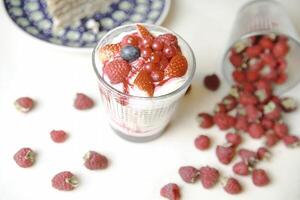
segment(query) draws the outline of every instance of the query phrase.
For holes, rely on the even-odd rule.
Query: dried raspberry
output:
[[[233,133],[227,133],[226,135],[226,139],[228,143],[229,143],[235,147],[236,147],[241,144],[242,140],[241,136],[239,135],[241,134]]]
[[[227,111],[226,106],[222,103],[217,103],[219,104],[215,105],[214,109],[214,113],[220,113],[218,112],[222,113],[226,113]]]
[[[272,49],[274,45],[272,40],[268,37],[267,36],[263,36],[259,41],[259,44],[262,48],[267,49]]]
[[[258,160],[256,152],[246,149],[242,148],[238,151],[238,155],[241,157],[242,161],[248,165],[252,166],[256,164]]]
[[[230,56],[229,59],[232,65],[237,68],[242,66],[243,62],[243,60],[242,56],[232,51]]]
[[[194,143],[197,149],[201,150],[205,150],[209,148],[210,146],[210,139],[209,137],[204,135],[202,135],[198,136],[195,140]]]
[[[297,104],[295,100],[291,98],[287,97],[282,99],[281,98],[281,103],[280,105],[284,112],[288,112],[287,113],[295,111],[297,108]]]
[[[232,146],[227,147],[219,145],[218,145],[216,149],[216,154],[218,158],[218,159],[222,164],[226,164],[226,165],[230,163],[234,157],[235,155],[235,148]]]
[[[269,150],[265,147],[260,147],[257,151],[257,158],[260,160],[268,160],[271,156],[271,154]]]
[[[249,135],[253,138],[257,139],[262,137],[265,133],[264,129],[262,125],[257,123],[253,123],[249,126],[248,131]]]
[[[281,85],[285,83],[286,83],[287,79],[288,79],[288,75],[286,73],[282,72],[280,73],[279,73],[275,81],[275,82],[277,85]]]
[[[265,142],[268,147],[271,147],[275,145],[279,140],[278,136],[274,133],[269,133],[271,134],[266,134],[266,142]]]
[[[74,107],[79,110],[86,110],[92,108],[94,106],[94,102],[91,98],[86,95],[82,93],[77,93],[76,96],[76,98],[74,102]]]
[[[233,172],[238,175],[245,176],[249,175],[251,170],[253,169],[247,165],[249,164],[244,163],[246,162],[241,161],[239,162],[235,164],[234,164],[233,168]]]
[[[34,105],[34,100],[29,97],[21,97],[17,99],[14,103],[15,106],[17,110],[19,110],[21,112],[26,113],[32,110],[32,109]]]
[[[219,179],[220,175],[218,170],[212,167],[206,166],[205,167],[201,167],[199,171],[200,173],[200,179],[202,184],[204,188],[208,189],[213,187],[214,186],[215,186]]]
[[[289,47],[287,43],[285,42],[280,41],[278,42],[274,45],[274,46],[272,50],[273,55],[277,58],[281,58],[286,56],[286,55],[289,51]]]
[[[179,172],[179,174],[183,180],[184,181],[188,183],[193,183],[198,179],[199,175],[199,171],[195,168],[191,166],[182,166],[184,167],[180,167]]]
[[[62,143],[66,140],[68,135],[67,134],[65,131],[61,130],[52,130],[50,133],[51,138],[54,142],[58,143]]]
[[[268,119],[264,117],[261,121],[261,123],[264,129],[268,130],[269,129],[273,129],[274,125],[274,122],[273,121]]]
[[[250,93],[246,92],[242,92],[241,94],[240,92],[239,101],[240,103],[244,105],[254,105],[258,103],[258,98],[254,95]]]
[[[262,169],[255,169],[252,174],[252,180],[254,184],[254,185],[259,186],[264,186],[268,184],[269,184],[270,181],[268,176],[266,172]]]
[[[238,116],[236,121],[235,128],[235,129],[243,131],[247,131],[249,126],[248,120],[246,116]]]
[[[287,136],[289,131],[287,125],[283,123],[275,123],[274,127],[273,128],[274,131],[277,136],[282,139],[283,137]]]
[[[289,147],[295,147],[300,146],[300,140],[298,136],[292,135],[288,135],[284,137],[283,136],[283,141],[286,146]]]
[[[261,53],[263,49],[260,47],[262,46],[256,45],[252,46],[251,46],[246,49],[246,54],[249,58],[258,57]]]
[[[228,95],[224,97],[222,101],[222,102],[225,106],[227,111],[228,112],[234,109],[234,107],[235,109],[238,103],[237,100],[234,96],[230,95]]]
[[[245,109],[247,114],[248,122],[256,122],[254,121],[260,120],[260,119],[263,115],[262,113],[256,106],[252,105],[246,105]]]
[[[259,71],[253,70],[248,70],[246,73],[246,77],[249,82],[253,82],[257,81],[260,77]]]
[[[205,76],[204,81],[204,86],[208,89],[212,91],[216,91],[220,86],[220,81],[219,77],[215,74],[213,74]]]
[[[88,151],[84,156],[84,163],[85,167],[91,170],[106,169],[108,165],[108,161],[106,157],[105,156],[98,153],[94,151]]]
[[[170,200],[179,200],[181,195],[180,194],[180,189],[178,185],[174,183],[170,183],[166,185],[161,188],[160,193],[161,196],[166,198]]]
[[[255,83],[255,85],[257,89],[258,90],[263,89],[261,90],[265,90],[269,93],[271,93],[273,89],[272,90],[272,86],[271,82],[265,79],[262,79],[258,81]]]
[[[230,194],[239,194],[242,190],[242,188],[239,182],[234,178],[228,178],[226,181],[225,186],[223,187],[226,192]]]
[[[226,114],[227,113],[216,113],[214,117],[214,121],[217,126],[222,130],[226,130],[234,126],[236,122],[236,119],[235,118],[231,116]]]
[[[15,161],[20,167],[25,168],[31,167],[34,164],[35,160],[35,153],[32,149],[25,147],[26,148],[22,148],[17,152],[15,153],[13,158],[14,158]]]
[[[214,125],[214,121],[212,116],[210,114],[206,113],[199,113],[197,117],[197,121],[199,122],[199,126],[202,128],[206,128],[204,129],[210,128]]]
[[[260,57],[264,66],[266,66],[266,65],[273,69],[277,64],[276,59],[273,55],[268,53],[265,53],[260,56]]]
[[[246,79],[246,75],[243,71],[235,70],[234,72],[233,70],[232,76],[233,80],[238,83],[241,84],[245,82],[246,82],[247,78]]]
[[[52,186],[57,189],[63,191],[70,191],[74,189],[78,185],[78,181],[76,177],[71,172],[67,171],[63,171],[55,175],[52,179]]]

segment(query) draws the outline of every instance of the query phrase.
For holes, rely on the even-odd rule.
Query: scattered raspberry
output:
[[[265,133],[264,129],[262,125],[258,123],[254,123],[250,125],[248,129],[248,132],[251,137],[257,139],[262,137]]]
[[[206,113],[199,113],[197,117],[197,122],[198,120],[199,124],[200,127],[205,129],[210,128],[214,125],[214,121],[212,116],[210,114]]]
[[[286,42],[279,42],[281,41],[277,42],[274,46],[272,50],[273,55],[277,58],[281,58],[285,56],[289,51],[289,47]]]
[[[243,162],[249,165],[253,165],[256,164],[256,163],[258,159],[257,160],[257,156],[256,152],[246,149],[242,148],[240,150],[239,148],[238,154],[241,158]]]
[[[227,147],[218,145],[216,149],[216,154],[218,158],[218,159],[222,164],[226,164],[226,165],[230,163],[231,162],[235,155],[235,148],[232,146]]]
[[[241,144],[242,140],[241,136],[239,135],[241,134],[233,133],[227,133],[225,137],[226,137],[227,142],[234,146],[235,147],[236,147]]]
[[[222,103],[217,103],[219,104],[215,105],[214,109],[214,113],[227,113],[227,111],[226,106]]]
[[[204,86],[208,89],[212,91],[216,91],[220,86],[220,81],[219,77],[215,74],[213,74],[205,76],[204,81]]]
[[[268,130],[269,129],[273,129],[274,125],[274,122],[271,120],[264,117],[261,121],[261,125],[262,125],[264,129]]]
[[[210,146],[210,139],[209,137],[204,135],[202,135],[198,136],[195,140],[194,143],[197,149],[201,150],[205,150],[209,148]]]
[[[184,167],[180,167],[179,172],[179,174],[183,180],[184,181],[188,183],[193,183],[198,179],[199,175],[199,171],[195,168],[191,166],[182,166]]]
[[[128,62],[122,59],[115,59],[111,61],[106,63],[105,64],[103,68],[103,73],[106,74],[112,84],[116,84],[123,83],[126,79],[131,69],[131,67]]]
[[[168,66],[166,67],[165,72],[165,76],[169,77],[170,78],[180,77],[184,75],[187,71],[188,63],[186,59],[183,55],[179,54],[178,54],[173,57],[172,58]]]
[[[278,120],[281,116],[281,110],[279,106],[275,103],[273,102],[275,101],[270,101],[269,103],[265,105],[263,109],[264,109],[264,113],[265,117],[271,120]]]
[[[228,95],[224,97],[222,101],[222,102],[225,106],[227,111],[228,112],[234,109],[238,105],[238,101],[237,100],[234,96],[230,95]]]
[[[254,95],[250,93],[246,92],[242,92],[239,97],[239,102],[244,105],[254,105],[258,103],[258,98]]]
[[[154,85],[152,81],[152,79],[150,75],[147,71],[143,70],[137,75],[137,76],[135,80],[134,79],[134,84],[140,89],[146,92],[151,97],[153,96],[154,92]]]
[[[222,130],[226,130],[234,126],[236,121],[237,120],[233,117],[225,113],[216,113],[214,117],[214,121],[217,126]]]
[[[269,184],[270,181],[268,176],[266,172],[262,169],[255,169],[252,174],[252,180],[254,184],[254,185],[259,186],[264,186],[268,184]]]
[[[251,167],[248,166],[245,162],[241,161],[239,162],[235,164],[234,164],[233,168],[233,172],[238,175],[245,176],[249,175],[250,173]]]
[[[226,182],[224,188],[225,191],[230,194],[239,194],[242,190],[242,188],[239,182],[234,178],[228,178]]]
[[[231,54],[229,58],[230,61],[233,66],[237,68],[241,67],[243,62],[242,56],[234,52],[231,52]]]
[[[29,148],[22,148],[16,153],[15,153],[14,157],[13,157],[15,161],[20,167],[25,168],[31,167],[34,164],[35,160],[35,154],[33,150]]]
[[[262,50],[261,46],[257,45],[253,45],[255,46],[251,46],[247,48],[246,53],[249,58],[258,57],[261,53],[263,49]]]
[[[273,128],[274,131],[277,136],[281,139],[288,135],[289,130],[288,129],[287,125],[283,123],[276,123]]]
[[[300,141],[299,137],[298,137],[294,135],[288,135],[284,137],[283,136],[283,141],[286,146],[291,147],[295,147],[300,146]]]
[[[271,156],[271,154],[269,150],[265,147],[260,147],[257,151],[257,158],[260,160],[268,160]]]
[[[205,167],[201,167],[199,171],[200,171],[200,179],[203,186],[203,187],[208,189],[213,187],[214,186],[215,186],[219,179],[220,175],[218,170],[212,167],[207,166]]]
[[[66,140],[68,135],[67,134],[65,131],[61,130],[52,130],[50,133],[51,138],[54,142],[58,143],[62,143]]]
[[[17,99],[14,103],[15,106],[17,110],[19,110],[21,112],[26,113],[30,111],[31,111],[34,106],[34,100],[29,97],[21,97]]]
[[[77,93],[76,96],[74,103],[74,107],[79,110],[86,110],[92,108],[94,106],[94,102],[91,98],[86,95],[82,93]]]
[[[246,132],[248,129],[249,125],[248,120],[246,116],[238,116],[236,121],[235,128],[235,129],[240,130]]]
[[[174,183],[170,183],[166,185],[161,188],[160,193],[161,196],[166,198],[170,200],[180,200],[181,195],[180,194],[180,189],[178,185]]]
[[[84,156],[84,163],[85,167],[91,170],[106,169],[108,165],[108,160],[105,156],[98,153],[94,151],[88,151]]]
[[[279,140],[278,136],[276,134],[272,133],[268,134],[266,134],[266,142],[265,142],[268,147],[271,147],[275,145]]]
[[[70,191],[74,189],[78,185],[78,181],[77,179],[71,172],[67,171],[63,171],[55,175],[52,179],[52,186],[56,189],[63,191]]]
[[[245,109],[247,114],[248,122],[257,122],[255,121],[260,120],[263,115],[261,111],[257,108],[257,106],[252,105],[248,105],[244,107],[246,108]]]
[[[110,60],[120,53],[122,47],[120,43],[116,43],[118,44],[108,44],[99,49],[100,53],[100,59],[102,62],[103,63]]]
[[[266,36],[264,36],[260,39],[259,44],[260,46],[265,49],[272,49],[274,45],[272,40],[268,37]]]
[[[246,75],[243,71],[235,70],[234,72],[233,70],[232,76],[233,80],[238,83],[242,84],[242,83],[246,82],[247,78],[246,79]]]

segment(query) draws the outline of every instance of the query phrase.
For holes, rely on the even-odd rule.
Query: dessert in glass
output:
[[[143,24],[133,24],[119,27],[109,32],[100,40],[93,53],[93,66],[98,79],[99,87],[103,104],[109,118],[110,125],[117,134],[125,139],[136,142],[144,142],[152,140],[160,136],[169,123],[176,108],[181,98],[185,93],[191,83],[195,70],[195,59],[191,48],[182,38],[171,31],[165,28],[159,26]]]

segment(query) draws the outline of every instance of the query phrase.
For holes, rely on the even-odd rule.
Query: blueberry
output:
[[[121,49],[121,57],[125,60],[130,61],[130,62],[135,60],[140,57],[140,52],[139,48],[129,45],[125,46]]]

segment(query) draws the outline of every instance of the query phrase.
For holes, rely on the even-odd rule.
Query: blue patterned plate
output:
[[[78,48],[89,48],[94,47],[99,39],[110,30],[121,25],[133,23],[140,23],[161,24],[168,12],[170,7],[170,0],[120,0],[116,3],[113,3],[106,12],[95,14],[92,18],[100,22],[101,25],[100,32],[96,33],[86,28],[87,18],[82,19],[79,23],[73,26],[57,32],[52,31],[52,20],[47,11],[45,0],[4,0],[5,7],[8,14],[18,27],[34,37],[49,43],[67,47]]]

